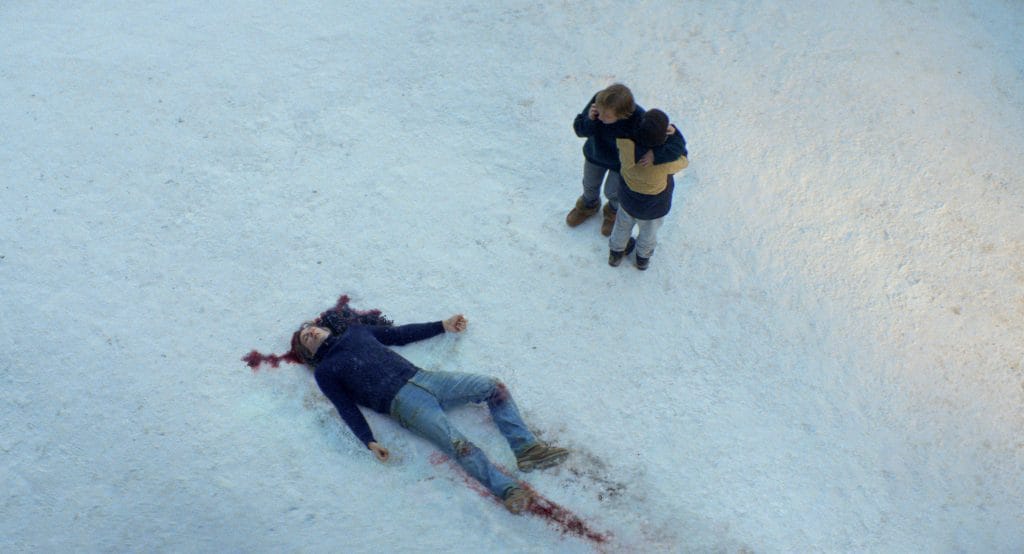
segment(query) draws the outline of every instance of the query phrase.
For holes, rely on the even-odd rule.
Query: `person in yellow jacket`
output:
[[[636,268],[646,270],[657,243],[657,233],[670,209],[674,187],[673,175],[688,166],[687,151],[682,133],[669,123],[669,118],[662,110],[653,109],[644,113],[636,133],[636,140],[629,138],[616,138],[621,165],[620,174],[625,185],[619,192],[619,210],[609,240],[609,266],[618,266],[626,255],[636,248]],[[648,151],[664,144],[668,140],[683,142],[682,154],[677,159],[663,163],[644,164],[643,155]],[[634,225],[639,229],[637,239],[631,237]]]

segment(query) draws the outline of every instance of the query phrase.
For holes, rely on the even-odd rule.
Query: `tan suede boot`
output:
[[[617,214],[617,210],[611,207],[610,203],[605,203],[603,210],[603,220],[601,228],[601,232],[603,236],[610,236],[613,229]]]
[[[525,511],[529,510],[534,500],[534,494],[526,489],[515,486],[506,491],[503,499],[503,503],[507,510],[513,514],[519,514]]]
[[[566,221],[567,225],[571,227],[575,227],[581,224],[587,219],[597,213],[599,204],[593,207],[588,207],[584,204],[584,200],[581,196],[577,201],[575,207],[567,214]]]
[[[529,472],[535,469],[542,469],[556,465],[564,461],[569,454],[569,450],[559,447],[541,443],[537,443],[517,455],[517,465],[519,470],[523,472]]]

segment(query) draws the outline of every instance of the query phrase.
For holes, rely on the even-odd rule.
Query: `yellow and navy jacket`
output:
[[[657,219],[666,215],[670,211],[674,184],[673,175],[688,166],[688,161],[685,140],[677,128],[675,132],[665,143],[682,144],[682,154],[670,161],[659,163],[657,157],[658,149],[655,149],[655,163],[646,167],[636,164],[637,157],[643,155],[647,149],[638,147],[632,139],[626,138],[615,139],[620,161],[620,174],[626,187],[620,189],[619,196],[620,207],[635,218],[645,220]]]

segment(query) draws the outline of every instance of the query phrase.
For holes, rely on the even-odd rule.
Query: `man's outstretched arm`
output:
[[[382,344],[398,346],[425,339],[447,332],[457,333],[465,330],[469,321],[461,314],[456,314],[443,321],[427,323],[412,324],[390,327],[371,327],[371,331]]]

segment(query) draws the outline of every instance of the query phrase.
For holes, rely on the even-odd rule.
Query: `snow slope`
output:
[[[322,3],[294,2],[6,3],[0,7],[0,408],[1,549],[5,551],[307,552],[344,551],[754,551],[1015,552],[1024,549],[1024,293],[1024,170],[1024,5],[1010,1],[871,2],[845,6],[824,2],[614,2],[470,5],[456,2]],[[295,325],[333,303],[342,292],[403,322],[435,320],[460,311],[470,318],[470,332],[403,347],[402,353],[427,369],[476,371],[500,376],[543,436],[577,451],[565,467],[527,477],[537,489],[613,539],[601,545],[563,532],[540,517],[513,517],[473,490],[422,441],[373,413],[370,422],[395,459],[385,467],[373,461],[299,366],[251,372],[239,358],[251,349],[282,352]],[[579,192],[582,159],[570,122],[593,92],[617,80],[630,85],[642,106],[663,108],[686,134],[691,154],[649,271],[610,267],[596,221],[571,230],[562,221]],[[500,464],[514,463],[482,409],[469,408],[453,417]]]

